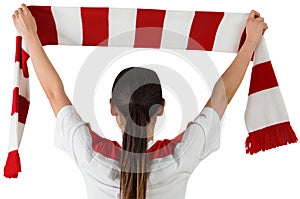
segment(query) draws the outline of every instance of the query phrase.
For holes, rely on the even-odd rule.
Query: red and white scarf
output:
[[[245,40],[245,26],[248,13],[236,13],[189,11],[159,10],[149,9],[117,8],[98,7],[100,8],[73,7],[28,6],[36,20],[38,32],[42,45],[61,45],[102,46],[144,48],[153,48],[199,50],[224,52],[237,53]],[[251,154],[291,143],[297,142],[297,138],[290,124],[288,116],[269,57],[264,37],[255,51],[253,58],[253,65],[247,105],[245,115],[245,120],[249,135],[246,141],[246,152]],[[15,85],[13,91],[13,100],[11,116],[11,125],[9,143],[9,153],[4,171],[4,175],[9,178],[16,177],[21,170],[20,160],[18,151],[23,133],[29,106],[29,87],[27,61],[29,56],[24,42],[19,35],[16,40],[15,79]]]

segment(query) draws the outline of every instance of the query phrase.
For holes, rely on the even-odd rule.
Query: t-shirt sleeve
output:
[[[183,170],[187,171],[192,172],[199,163],[201,161],[215,151],[219,149],[220,143],[220,119],[218,115],[215,110],[209,107],[205,107],[197,117],[193,121],[189,122],[182,138],[181,142],[176,146],[175,151],[176,158],[179,160],[180,166]]]
[[[55,143],[57,147],[65,151],[79,166],[83,166],[91,160],[93,152],[92,148],[90,131],[89,130],[89,124],[83,121],[75,109],[72,105],[66,105],[58,112],[57,116],[55,132]]]

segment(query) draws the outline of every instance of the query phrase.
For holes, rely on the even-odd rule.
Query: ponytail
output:
[[[121,171],[120,178],[120,193],[121,199],[146,199],[147,180],[149,176],[148,167],[147,144],[147,126],[150,122],[151,118],[157,111],[160,105],[164,103],[160,81],[156,73],[150,69],[135,67],[131,67],[123,70],[119,73],[114,82],[112,89],[112,103],[117,106],[118,109],[126,121],[125,127],[123,130],[123,137],[121,158],[120,167]]]
[[[149,175],[147,171],[148,162],[147,159],[147,134],[146,127],[150,120],[148,113],[145,114],[141,107],[138,105],[129,105],[130,117],[127,119],[124,133],[123,134],[122,152],[121,159],[121,166],[120,187],[121,199],[146,199],[146,194],[147,182]]]

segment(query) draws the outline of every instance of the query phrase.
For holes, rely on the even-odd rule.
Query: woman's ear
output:
[[[164,112],[165,100],[163,102],[159,107],[157,112],[157,116],[159,116],[163,115]]]
[[[118,116],[118,113],[117,108],[113,103],[111,98],[109,102],[110,104],[110,108],[112,117],[113,116]]]

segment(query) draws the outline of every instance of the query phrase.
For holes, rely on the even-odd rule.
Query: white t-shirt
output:
[[[220,141],[220,120],[218,115],[212,108],[206,107],[201,112],[193,121],[189,122],[185,131],[172,140],[164,140],[153,143],[148,143],[148,152],[151,157],[149,168],[151,172],[149,178],[147,186],[147,199],[156,199],[160,198],[169,199],[185,199],[186,186],[189,177],[198,164],[211,153],[219,149]],[[90,131],[89,124],[83,121],[72,105],[67,105],[60,110],[57,117],[55,140],[57,146],[65,151],[77,164],[83,175],[87,185],[88,199],[97,199],[101,198],[110,199],[119,199],[119,178],[120,170],[119,164],[121,148],[118,143],[99,136],[95,133]]]

